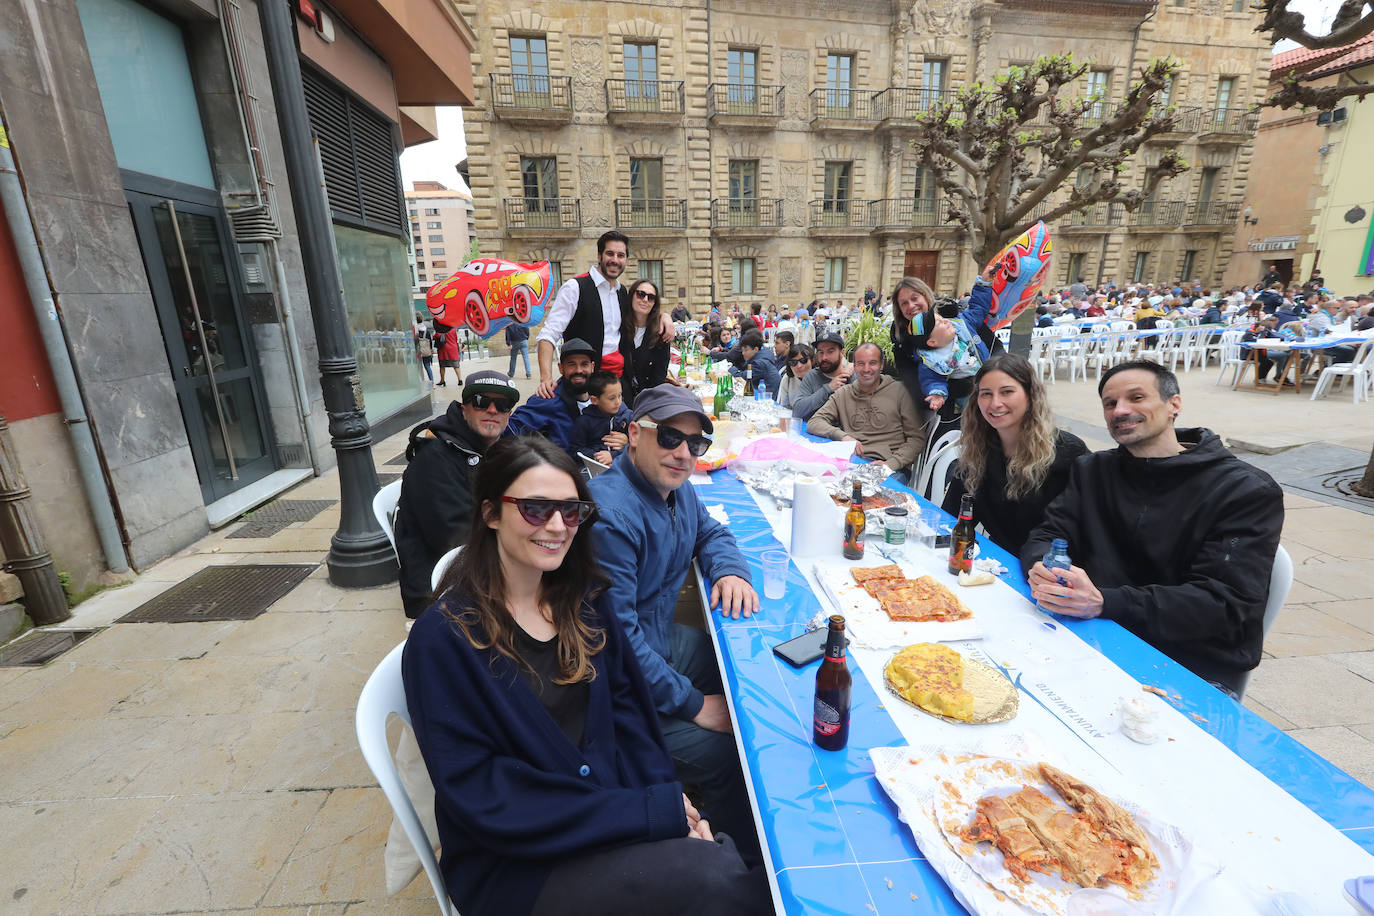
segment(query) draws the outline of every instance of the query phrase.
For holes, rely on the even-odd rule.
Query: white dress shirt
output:
[[[619,347],[621,316],[621,309],[617,284],[604,277],[597,267],[593,266],[589,271],[601,300],[604,332],[602,347],[603,356],[617,351]],[[576,310],[579,300],[579,286],[576,278],[571,278],[561,286],[550,308],[537,340],[547,340],[556,348]]]

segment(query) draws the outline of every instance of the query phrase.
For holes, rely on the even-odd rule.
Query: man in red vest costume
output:
[[[552,372],[557,341],[561,338],[584,340],[601,354],[596,366],[621,376],[624,369],[624,359],[619,351],[621,322],[629,307],[627,290],[619,281],[628,260],[628,238],[616,229],[602,233],[597,242],[598,262],[587,272],[570,279],[561,286],[552,303],[537,339],[537,356],[540,378],[536,393],[539,397],[552,398],[557,381]],[[663,334],[670,341],[675,335],[675,327],[669,316],[663,315]]]

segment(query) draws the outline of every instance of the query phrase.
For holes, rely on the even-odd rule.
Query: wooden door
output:
[[[924,281],[934,290],[938,291],[937,281],[938,263],[938,251],[909,251],[905,251],[904,271],[903,275],[916,277]]]

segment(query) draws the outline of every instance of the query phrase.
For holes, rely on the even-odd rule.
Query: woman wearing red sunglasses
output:
[[[515,437],[491,446],[474,479],[475,512],[465,548],[440,585],[439,598],[417,621],[407,641],[402,671],[414,731],[436,790],[435,806],[446,885],[454,903],[463,914],[767,913],[772,905],[761,869],[747,870],[728,839],[715,840],[708,823],[685,797],[663,743],[655,711],[632,651],[603,598],[604,580],[585,529],[596,516],[586,485],[567,453],[539,437]]]

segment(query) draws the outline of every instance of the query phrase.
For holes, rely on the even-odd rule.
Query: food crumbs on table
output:
[[[910,893],[910,900],[915,901],[919,899],[916,894],[912,893]]]
[[[999,891],[996,891],[995,895],[999,902],[1005,902],[1007,899],[1005,894]]]
[[[877,912],[876,909],[872,903],[869,903],[865,905],[868,910],[875,912]]]
[[[1142,690],[1167,699],[1168,695],[1167,691],[1152,685],[1142,685]]]
[[[884,880],[889,890],[893,889],[894,885],[893,881],[889,878],[884,877]]]
[[[1191,718],[1198,722],[1203,723],[1207,723],[1209,720],[1195,713],[1190,713]]]

